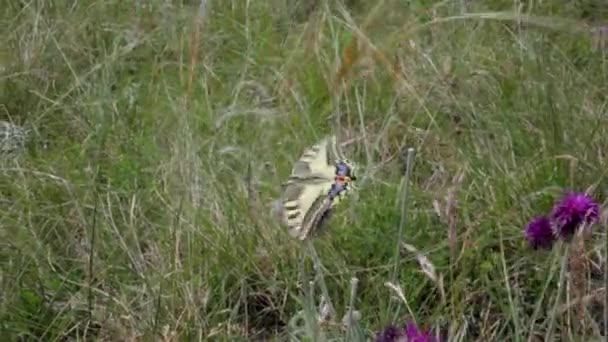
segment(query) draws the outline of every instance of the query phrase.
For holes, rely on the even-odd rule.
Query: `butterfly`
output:
[[[282,202],[282,220],[288,227],[290,235],[303,241],[319,228],[329,217],[331,209],[343,199],[352,186],[352,181],[356,180],[354,173],[354,166],[348,159],[342,158],[337,146],[335,135],[324,139],[304,151],[303,155],[295,163],[288,179],[284,186]]]

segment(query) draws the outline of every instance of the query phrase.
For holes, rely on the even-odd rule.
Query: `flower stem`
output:
[[[414,161],[415,156],[415,152],[414,148],[409,148],[407,152],[406,167],[406,172],[404,177],[402,198],[401,205],[401,218],[399,227],[398,236],[395,252],[393,264],[393,269],[391,277],[391,282],[394,284],[398,284],[398,268],[400,261],[400,253],[403,237],[403,233],[406,222],[407,214],[406,216],[408,198],[409,192],[409,179],[410,179]]]
[[[313,264],[315,272],[315,281],[317,277],[318,278],[322,293],[325,302],[329,306],[330,316],[335,318],[335,311],[332,303],[330,298],[328,289],[324,279],[323,266],[320,259],[317,254],[311,239],[307,240],[307,241],[307,247],[310,254],[313,260]]]
[[[565,284],[566,269],[568,262],[569,250],[568,246],[562,243],[561,246],[564,252],[562,257],[562,261],[561,265],[557,291],[553,308],[552,312],[550,314],[550,320],[549,324],[544,341],[553,341],[553,332],[555,320],[560,302],[561,293]]]

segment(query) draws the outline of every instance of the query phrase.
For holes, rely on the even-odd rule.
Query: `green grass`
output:
[[[608,158],[608,66],[605,49],[598,47],[589,31],[608,20],[608,12],[594,0],[557,5],[550,1],[532,2],[518,8],[513,1],[477,1],[462,8],[460,2],[412,1],[351,1],[346,5],[322,1],[311,7],[294,0],[244,1],[211,1],[204,17],[197,17],[198,3],[166,2],[85,1],[9,2],[0,19],[0,119],[33,128],[30,143],[20,156],[0,159],[1,329],[8,340],[246,340],[254,338],[312,340],[315,328],[328,340],[347,336],[340,326],[351,300],[351,278],[358,280],[353,306],[359,311],[358,334],[370,338],[388,324],[414,319],[421,326],[440,330],[454,341],[536,341],[552,335],[556,340],[600,341],[599,330],[591,323],[603,321],[604,296],[588,302],[585,328],[576,318],[570,290],[558,286],[563,253],[557,246],[552,252],[530,250],[521,232],[530,218],[547,211],[564,190],[591,191],[601,203],[606,198]],[[291,239],[271,211],[293,163],[305,149],[329,133],[352,142],[344,149],[360,167],[360,189],[334,213],[329,231],[312,242],[325,268],[323,275],[337,313],[330,325],[317,326],[314,316],[320,290],[301,286],[304,245]],[[439,286],[421,272],[414,253],[403,252],[397,267],[399,281],[389,289],[400,223],[405,214],[402,240],[426,254],[443,280]],[[416,148],[406,210],[401,210],[406,149]],[[586,247],[602,256],[600,268],[606,268],[605,225],[600,223]],[[587,282],[586,295],[606,287],[600,271]],[[358,46],[358,57],[339,84],[339,66],[355,55],[349,47]],[[307,318],[307,325],[296,327],[298,318]]]

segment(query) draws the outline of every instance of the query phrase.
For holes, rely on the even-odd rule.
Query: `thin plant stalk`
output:
[[[311,239],[309,239],[306,243],[309,252],[313,260],[313,264],[315,272],[315,280],[318,279],[319,281],[319,286],[321,287],[322,295],[326,304],[329,306],[329,309],[331,317],[335,317],[335,310],[330,298],[329,293],[327,286],[325,282],[323,268],[321,261],[317,254]]]
[[[553,332],[555,321],[557,314],[557,310],[560,303],[560,299],[563,288],[565,284],[566,271],[568,262],[569,253],[569,249],[566,244],[562,243],[560,247],[563,251],[562,261],[561,265],[557,291],[555,301],[552,312],[550,314],[550,319],[545,338],[544,341],[553,341]]]
[[[397,241],[393,262],[393,268],[391,276],[391,283],[397,285],[399,284],[398,269],[401,259],[401,249],[404,231],[407,215],[406,215],[409,190],[409,182],[415,158],[415,148],[408,148],[406,160],[406,170],[403,181],[403,188],[401,204],[401,215]],[[393,312],[392,302],[390,301],[388,313]]]
[[[314,293],[314,281],[309,280],[305,265],[306,261],[306,253],[302,253],[299,267],[301,276],[300,280],[304,296],[303,299],[303,304],[304,308],[303,310],[304,320],[306,327],[306,332],[314,338],[318,338],[319,331],[316,316]]]
[[[604,318],[604,323],[603,328],[604,332],[604,336],[608,336],[608,231],[604,228],[605,244],[604,269],[604,310],[603,314]]]
[[[95,196],[95,203],[93,211],[93,215],[91,227],[91,233],[89,250],[88,271],[89,282],[88,287],[88,294],[87,298],[88,304],[88,324],[92,324],[93,316],[94,297],[93,292],[93,281],[94,277],[93,273],[94,263],[95,237],[96,237],[97,217],[98,203],[97,190]]]
[[[93,281],[95,277],[93,275],[95,251],[96,245],[98,207],[99,203],[100,184],[101,166],[101,154],[104,149],[109,130],[105,129],[101,133],[99,147],[96,158],[98,163],[93,180],[93,189],[95,202],[94,207],[91,227],[88,266],[88,293],[87,300],[89,325],[92,324],[93,316],[94,297],[93,292]]]
[[[406,222],[407,215],[406,214],[409,191],[409,181],[411,174],[415,157],[415,148],[408,148],[407,152],[406,167],[406,172],[404,178],[403,191],[402,195],[401,208],[401,216],[398,234],[397,244],[396,245],[393,263],[393,269],[391,277],[391,282],[394,284],[398,284],[398,277],[397,273],[400,262],[400,254],[403,237],[403,233]]]
[[[531,325],[529,331],[528,341],[533,341],[535,323],[538,316],[540,312],[542,307],[542,303],[545,296],[547,290],[553,278],[554,272],[557,267],[560,254],[559,250],[555,249],[554,252],[554,256],[551,262],[551,268],[540,295],[536,306],[531,319],[530,320]]]
[[[507,291],[507,297],[510,309],[515,330],[515,340],[519,341],[522,336],[520,327],[520,323],[519,316],[517,312],[517,305],[515,304],[513,296],[509,282],[509,276],[506,263],[502,231],[502,226],[499,230],[500,238],[500,245],[501,261],[505,283],[505,287]]]
[[[351,341],[354,331],[354,313],[355,309],[354,308],[356,295],[357,291],[358,279],[354,277],[351,280],[351,289],[349,305],[349,309],[347,319],[347,327],[346,341]]]
[[[206,18],[208,2],[207,0],[201,0],[200,2],[199,9],[193,19],[193,30],[191,35],[190,44],[190,61],[186,94],[186,99],[189,101],[192,90],[192,86],[194,82],[196,65],[197,65],[199,48],[200,32],[201,34],[204,19]]]

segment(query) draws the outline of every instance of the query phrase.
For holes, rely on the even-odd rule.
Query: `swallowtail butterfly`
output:
[[[353,171],[354,167],[349,160],[343,158],[338,149],[335,136],[331,136],[324,139],[310,148],[306,149],[298,161],[294,165],[288,180],[284,185],[282,204],[282,222],[288,226],[290,235],[303,241],[319,228],[328,217],[331,209],[342,200],[356,178]]]

